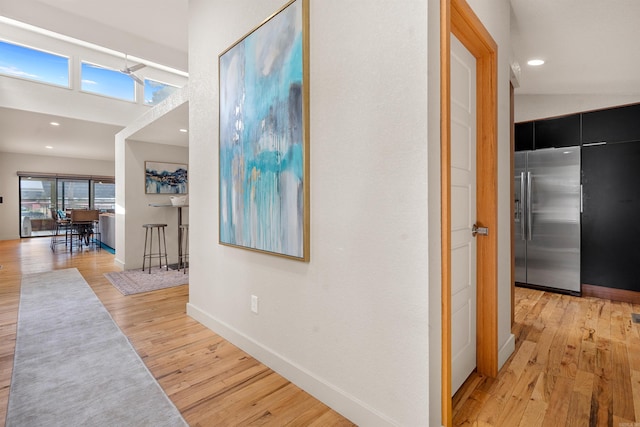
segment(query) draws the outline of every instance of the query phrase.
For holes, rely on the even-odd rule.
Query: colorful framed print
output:
[[[173,163],[150,161],[145,161],[145,194],[186,194],[188,191],[188,168],[187,164]]]
[[[219,55],[219,224],[221,244],[277,255],[309,262],[309,79],[308,0],[293,0],[225,51]]]

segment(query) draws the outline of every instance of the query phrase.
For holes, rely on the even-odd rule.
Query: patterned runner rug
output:
[[[123,295],[127,295],[151,291],[187,284],[189,280],[189,275],[177,270],[171,270],[167,271],[154,266],[149,274],[147,269],[144,273],[141,269],[127,270],[120,272],[111,272],[103,274]]]

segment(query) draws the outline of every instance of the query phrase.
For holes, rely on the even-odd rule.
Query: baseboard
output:
[[[244,351],[334,410],[358,425],[393,426],[398,424],[356,398],[319,378],[311,372],[289,360],[271,349],[264,346],[227,324],[215,318],[192,304],[187,303],[187,314]]]
[[[594,297],[635,304],[640,304],[640,292],[606,287],[586,284],[582,284],[582,297]]]
[[[500,348],[498,358],[498,369],[502,368],[508,359],[513,353],[515,350],[515,338],[514,334],[510,334],[509,338],[507,340],[504,345]]]
[[[123,269],[124,271],[125,267],[125,263],[118,259],[116,253],[116,257],[114,259],[114,264],[119,267]]]

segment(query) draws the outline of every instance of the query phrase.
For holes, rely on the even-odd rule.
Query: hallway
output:
[[[0,426],[4,426],[13,364],[21,275],[67,268],[77,268],[127,337],[158,382],[191,426],[236,426],[253,425],[278,426],[352,426],[353,424],[284,378],[186,315],[185,306],[188,300],[188,285],[124,297],[110,284],[103,273],[118,270],[113,263],[114,256],[106,251],[85,250],[71,254],[63,251],[51,252],[48,238],[0,241]]]

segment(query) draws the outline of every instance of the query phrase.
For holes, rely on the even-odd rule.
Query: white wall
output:
[[[441,410],[442,324],[441,320],[442,314],[441,306],[442,296],[441,277],[442,273],[441,262],[441,213],[440,208],[441,184],[440,115],[440,1],[428,1],[428,162],[428,203],[429,207],[428,224],[429,248],[428,267],[429,279],[428,294],[429,304],[428,311],[429,361],[429,391],[428,422],[429,426],[441,426]]]
[[[115,263],[126,270],[138,268],[142,266],[144,248],[144,230],[141,225],[148,223],[164,223],[168,225],[165,229],[169,264],[176,263],[178,251],[178,215],[177,208],[167,207],[153,207],[148,204],[170,204],[170,194],[145,194],[145,161],[153,161],[188,164],[188,148],[184,147],[127,140],[124,145],[126,159],[124,163],[125,174],[116,174],[116,245],[117,249]],[[183,208],[183,222],[188,223],[189,208]],[[117,162],[121,161],[121,157],[116,156]],[[124,194],[122,188],[126,188]]]
[[[189,313],[361,425],[428,425],[428,378],[427,309],[428,304],[427,175],[427,3],[422,0],[396,2],[369,0],[311,2],[311,154],[311,260],[309,264],[218,245],[218,211],[217,138],[218,132],[217,55],[284,4],[281,0],[242,0],[233,2],[196,0],[190,2],[190,232],[200,237],[191,241],[190,293]],[[250,295],[259,296],[260,315],[250,313]]]
[[[114,161],[104,161],[45,156],[28,155],[0,152],[0,196],[3,196],[3,202],[0,206],[0,240],[18,239],[20,235],[20,229],[19,180],[16,174],[19,171],[49,173],[94,175],[103,176],[114,176]]]
[[[591,94],[561,95],[518,95],[516,89],[515,104],[515,122],[521,122],[553,117],[569,114],[589,111],[636,103],[640,102],[640,95],[611,95],[603,94],[599,95]]]
[[[116,244],[117,250],[115,263],[124,269],[133,269],[142,267],[144,247],[144,230],[141,225],[148,223],[167,223],[166,235],[169,263],[176,263],[178,250],[178,215],[177,208],[152,207],[148,204],[170,204],[170,194],[145,194],[145,161],[152,161],[189,164],[189,147],[135,141],[135,134],[169,114],[175,109],[188,102],[189,88],[185,86],[175,92],[161,103],[149,110],[143,115],[130,122],[128,126],[118,133],[115,138],[116,180]],[[183,208],[183,223],[188,223],[189,208]]]
[[[328,1],[311,3],[311,262],[306,264],[215,244],[218,240],[217,143],[218,126],[217,55],[282,5],[280,1],[243,0],[236,2],[194,0],[190,2],[190,222],[201,238],[191,243],[190,298],[188,313],[229,339],[360,425],[437,425],[440,420],[440,354],[439,189],[439,83],[438,1],[417,0],[399,2],[354,0],[350,2]],[[514,346],[510,329],[510,278],[509,37],[509,3],[505,0],[488,3],[479,0],[470,2],[499,45],[499,157],[498,161],[499,201],[499,339],[501,364]],[[250,295],[260,298],[260,314],[250,313]]]

